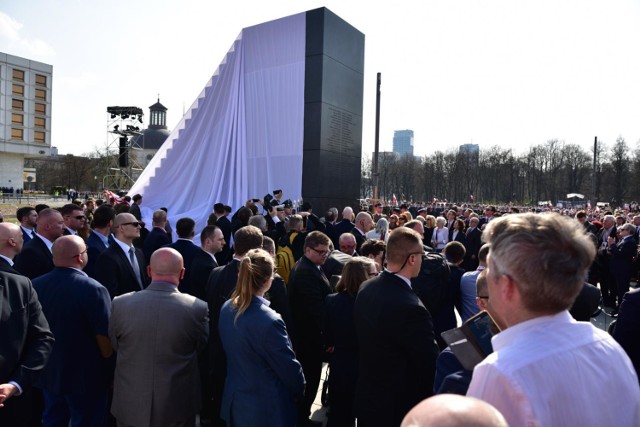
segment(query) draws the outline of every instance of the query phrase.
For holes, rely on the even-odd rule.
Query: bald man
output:
[[[31,404],[35,393],[29,390],[38,378],[48,359],[54,340],[47,321],[43,313],[36,293],[30,280],[13,269],[13,258],[21,251],[23,239],[22,232],[17,225],[9,223],[0,223],[0,426],[29,426],[31,414],[36,420],[39,406]]]
[[[114,242],[103,252],[98,256],[93,274],[96,279],[109,291],[111,298],[129,292],[142,290],[147,286],[148,282],[146,271],[147,264],[143,252],[133,246],[133,241],[140,236],[141,223],[131,213],[120,213],[114,219]]]
[[[55,268],[50,272],[35,279],[33,284],[56,341],[48,363],[43,371],[40,383],[44,395],[45,407],[43,418],[43,425],[71,425],[102,425],[107,416],[107,395],[110,375],[104,360],[113,354],[108,338],[108,326],[111,308],[110,297],[105,287],[82,271],[88,260],[87,247],[81,236],[68,235],[56,239],[52,248]]]
[[[402,422],[401,427],[508,427],[507,422],[498,410],[489,404],[478,399],[452,394],[442,394],[424,400],[409,411]]]
[[[55,209],[46,208],[39,213],[37,221],[37,229],[36,236],[24,246],[21,252],[15,259],[15,269],[28,278],[33,279],[51,271],[54,267],[51,249],[55,240],[63,235],[64,227],[64,221],[62,215]]]
[[[13,268],[14,263],[13,260],[20,252],[23,246],[23,234],[19,226],[11,223],[0,223],[0,271],[16,274],[21,274]]]
[[[185,272],[181,255],[174,249],[165,247],[157,250],[152,254],[148,271],[152,281],[146,289],[117,297],[113,300],[109,336],[114,349],[118,352],[114,383],[114,393],[111,411],[120,426],[152,427],[159,426],[194,426],[196,413],[201,409],[200,378],[198,370],[198,351],[206,345],[209,332],[207,303],[192,296],[179,292],[178,285]]]

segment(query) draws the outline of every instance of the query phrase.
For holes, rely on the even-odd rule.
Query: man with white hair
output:
[[[584,278],[595,255],[594,245],[577,221],[555,214],[527,214],[507,216],[490,222],[484,232],[485,238],[491,246],[487,266],[488,295],[491,306],[507,327],[492,338],[493,352],[475,368],[467,395],[479,398],[493,405],[502,413],[509,424],[514,426],[537,425],[543,426],[566,425],[576,426],[597,425],[635,426],[640,418],[640,390],[636,373],[628,357],[610,335],[587,322],[575,322],[568,311],[582,287]],[[615,398],[608,400],[606,405],[584,405],[593,399],[593,389],[615,390]]]
[[[373,227],[373,221],[371,215],[367,212],[362,211],[358,213],[355,220],[355,225],[350,232],[355,236],[356,244],[356,252],[359,253],[362,245],[366,240],[366,233],[370,231]]]

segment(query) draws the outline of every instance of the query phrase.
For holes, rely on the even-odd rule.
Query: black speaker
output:
[[[128,158],[127,137],[122,135],[119,139],[119,167],[123,168],[128,167]]]

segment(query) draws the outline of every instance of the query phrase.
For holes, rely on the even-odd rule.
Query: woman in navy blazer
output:
[[[228,360],[227,372],[222,403],[221,416],[229,426],[295,426],[297,421],[296,400],[303,398],[305,381],[301,365],[295,357],[287,332],[285,324],[280,315],[268,307],[268,301],[264,299],[264,295],[270,288],[275,269],[272,258],[264,250],[256,249],[248,252],[240,263],[237,286],[230,299],[222,307],[218,325],[221,341]]]

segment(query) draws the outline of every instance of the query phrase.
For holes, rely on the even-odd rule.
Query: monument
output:
[[[131,195],[138,193],[144,196],[143,217],[149,217],[154,209],[167,205],[171,218],[188,216],[196,220],[198,230],[204,226],[214,203],[219,202],[232,206],[234,212],[250,198],[259,198],[276,189],[283,189],[285,199],[309,201],[320,216],[330,206],[354,205],[359,196],[362,128],[364,56],[364,35],[326,8],[320,8],[243,29],[212,78],[129,191]]]

